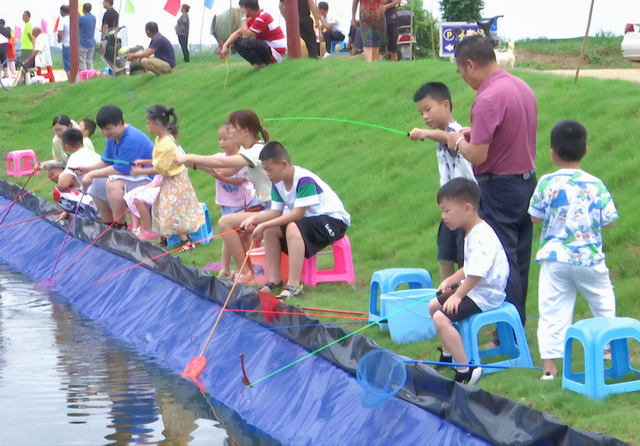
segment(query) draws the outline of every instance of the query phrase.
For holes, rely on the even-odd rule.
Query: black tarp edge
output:
[[[461,385],[441,375],[430,367],[422,364],[407,364],[408,378],[404,388],[398,393],[398,397],[430,412],[476,436],[496,445],[622,445],[627,444],[608,435],[579,430],[562,423],[552,416],[521,404],[474,387]],[[167,255],[143,266],[177,283],[198,295],[222,305],[231,286],[231,281],[219,280],[202,270],[184,265],[180,257]],[[140,262],[163,253],[163,249],[149,242],[141,241],[129,232],[111,230],[96,242],[95,246],[136,262]],[[358,361],[364,354],[380,347],[372,340],[360,335],[354,335],[335,345],[322,351],[319,355],[354,375]],[[338,326],[318,326],[277,330],[279,334],[307,349],[313,351],[346,335],[350,332]],[[265,327],[317,324],[317,320],[311,318],[294,307],[283,304],[283,311],[300,312],[294,315],[282,315],[271,323],[267,323],[262,313],[237,313]],[[257,289],[239,284],[228,308],[240,309],[261,310]],[[76,238],[90,243],[106,229],[105,224],[78,220],[70,232]],[[29,193],[18,202],[38,216],[58,211],[58,206],[42,198]],[[0,193],[13,200],[19,194],[20,186],[5,180],[0,180]],[[67,231],[70,218],[57,224],[61,230]],[[57,216],[45,218],[53,225]]]

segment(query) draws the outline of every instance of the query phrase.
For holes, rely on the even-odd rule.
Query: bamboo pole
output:
[[[116,75],[116,71],[117,69],[116,62],[118,50],[117,46],[117,42],[120,29],[120,20],[123,2],[126,0],[121,0],[120,2],[118,14],[118,19],[116,23],[116,32],[114,38],[114,49],[113,64],[113,68],[114,78]],[[107,39],[107,43],[108,45],[108,41]]]
[[[595,0],[592,0],[588,20],[588,22],[582,48],[574,81],[574,85],[576,85],[578,80],[580,70],[583,57],[585,52],[590,28]]]

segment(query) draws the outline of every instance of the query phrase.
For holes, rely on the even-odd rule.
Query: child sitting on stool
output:
[[[442,353],[439,362],[454,362],[460,364],[469,364],[460,334],[452,324],[468,318],[476,314],[494,309],[502,305],[506,297],[505,290],[510,270],[506,254],[498,237],[490,225],[479,217],[478,212],[480,197],[480,189],[476,182],[463,178],[457,178],[442,186],[438,193],[437,198],[445,225],[452,230],[462,227],[466,233],[464,247],[464,266],[440,284],[438,289],[442,294],[430,302],[429,310],[442,342]],[[457,367],[455,382],[474,385],[482,376],[482,367]],[[460,284],[455,291],[451,288]]]
[[[271,210],[248,218],[239,227],[244,230],[253,230],[253,240],[264,238],[270,280],[261,291],[268,291],[282,286],[280,266],[282,252],[289,254],[289,276],[287,284],[278,298],[287,299],[298,297],[302,294],[301,274],[304,258],[310,258],[326,247],[343,238],[351,220],[341,201],[333,190],[316,175],[305,169],[293,165],[286,149],[279,142],[268,142],[260,154],[263,167],[272,183],[272,201]],[[290,211],[283,216],[285,207]]]
[[[587,131],[581,124],[571,121],[561,121],[551,132],[551,159],[560,170],[541,178],[531,200],[529,211],[533,224],[543,223],[540,248],[535,259],[541,264],[539,283],[539,314],[538,337],[540,353],[543,360],[543,380],[553,380],[558,375],[554,359],[564,357],[564,341],[566,332],[572,322],[577,290],[587,300],[594,317],[615,317],[616,301],[602,247],[602,228],[613,226],[618,215],[610,194],[601,180],[581,170],[580,163],[587,152]]]

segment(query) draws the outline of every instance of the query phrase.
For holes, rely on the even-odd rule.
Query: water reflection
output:
[[[92,444],[124,445],[134,443],[148,443],[168,445],[206,444],[211,445],[264,445],[277,444],[274,440],[244,423],[236,413],[205,395],[194,385],[165,370],[151,358],[140,354],[130,343],[112,336],[101,323],[87,319],[77,312],[60,296],[47,297],[33,290],[34,284],[0,264],[0,427],[0,445]]]

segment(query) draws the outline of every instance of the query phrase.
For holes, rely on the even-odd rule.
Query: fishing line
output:
[[[41,183],[32,189],[28,191],[23,194],[18,196],[17,200],[19,200],[31,193],[55,178],[64,172],[58,172],[60,173],[54,175]],[[6,205],[1,208],[0,209],[1,210],[11,205]]]
[[[430,361],[425,360],[421,360],[403,359],[403,363],[422,363],[430,365],[437,365],[455,367],[474,367],[478,368],[501,369],[505,370],[508,369],[521,369],[538,370],[542,370],[542,367],[534,367],[512,366],[504,366],[488,364],[462,364],[450,362]]]
[[[400,134],[404,136],[409,136],[410,133],[386,127],[362,122],[347,120],[329,118],[307,117],[292,117],[290,118],[278,118],[262,119],[266,124],[271,121],[289,121],[293,120],[312,121],[324,121],[346,123],[370,127],[387,131]]]
[[[57,212],[51,213],[26,220],[19,222],[6,225],[2,226],[0,226],[0,229],[8,228],[9,227],[22,224],[40,219],[59,214],[63,213],[65,211],[59,211]]]
[[[285,312],[262,310],[234,309],[226,309],[225,311],[239,312],[254,313],[277,314],[290,315],[301,315],[319,317],[326,317],[344,319],[348,319],[368,322],[369,318],[363,318],[350,316],[346,316],[326,314],[318,314],[291,312]]]
[[[300,325],[296,325],[276,327],[263,327],[259,329],[245,330],[232,331],[226,332],[221,332],[220,335],[240,334],[245,333],[257,332],[261,332],[265,330],[279,330],[286,329],[301,328],[323,326],[332,326],[347,325],[364,324],[369,321],[354,321],[352,322],[345,322],[323,323]],[[227,309],[224,311],[231,311],[233,310]],[[294,313],[297,314],[305,314],[303,313]]]
[[[3,217],[0,221],[0,226],[4,222],[9,213],[15,204],[21,197],[20,195],[23,191],[36,171],[34,170],[29,176],[14,200],[11,203],[9,208]]]

